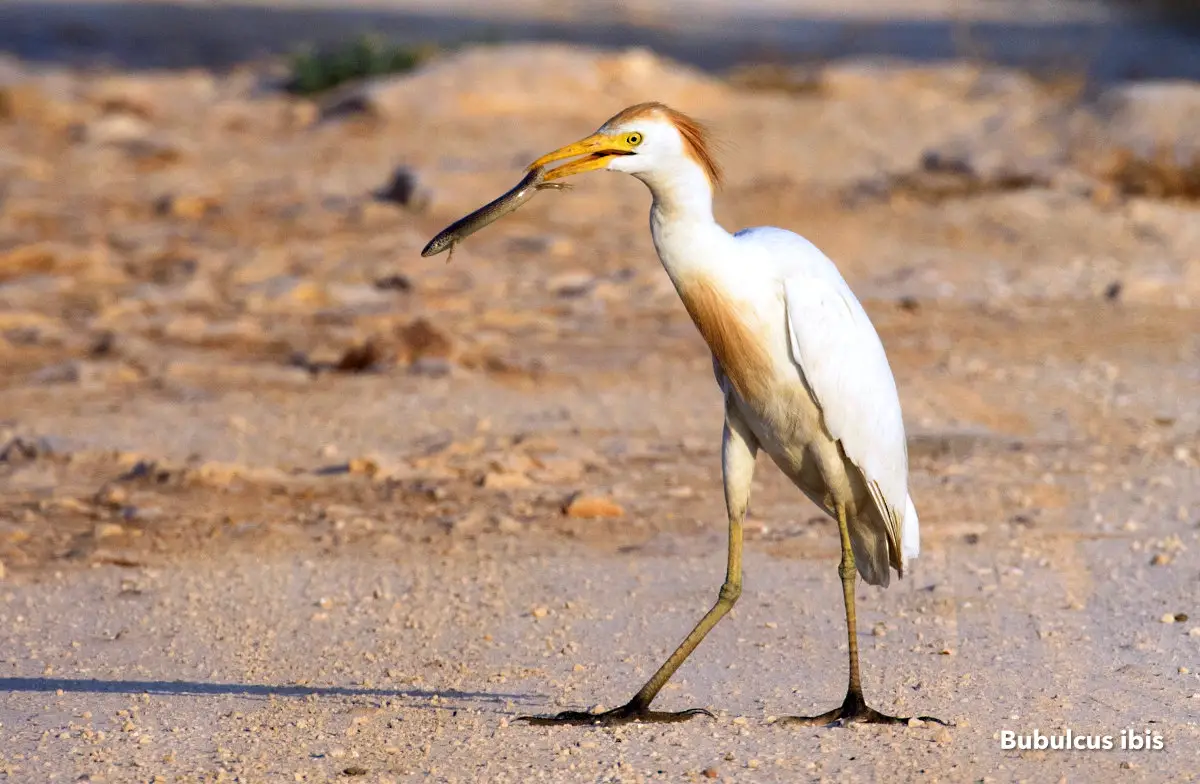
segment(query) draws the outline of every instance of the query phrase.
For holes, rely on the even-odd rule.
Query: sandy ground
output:
[[[1143,92],[1082,98],[1073,85],[958,63],[923,68],[843,62],[809,75],[726,81],[636,52],[610,53],[537,46],[474,49],[322,105],[281,96],[261,70],[97,75],[5,62],[0,104],[0,772],[13,781],[646,781],[1196,781],[1200,721],[1200,222],[1189,182],[1137,165],[1137,137],[1172,132],[1186,154],[1188,124],[1164,119],[1192,93]],[[417,253],[444,224],[511,185],[532,157],[588,132],[620,107],[655,97],[708,119],[723,141],[729,181],[717,201],[725,225],[778,224],[804,233],[835,257],[880,330],[897,376],[910,433],[911,487],[923,521],[923,554],[908,577],[885,591],[859,588],[867,698],[885,712],[937,714],[955,726],[787,729],[772,718],[830,708],[843,694],[845,645],[833,525],[762,460],[748,526],[746,595],[659,697],[663,709],[708,706],[718,717],[669,726],[531,729],[516,716],[624,701],[714,599],[723,571],[724,525],[718,458],[721,411],[708,356],[654,257],[645,226],[648,196],[636,181],[596,174],[568,194],[548,194],[462,245],[451,263]],[[1161,751],[1004,751],[1000,732],[1159,735]],[[399,166],[416,180],[407,206],[375,199]],[[579,493],[614,517],[563,512]]]

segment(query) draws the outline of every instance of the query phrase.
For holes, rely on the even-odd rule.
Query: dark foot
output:
[[[556,715],[544,716],[524,716],[516,719],[534,725],[545,726],[566,725],[589,726],[593,725],[610,726],[634,722],[653,723],[675,723],[685,721],[699,715],[716,718],[711,712],[702,708],[697,708],[676,712],[653,711],[632,702],[618,708],[599,713],[593,713],[581,711],[565,711]]]
[[[846,725],[852,723],[895,724],[908,724],[913,718],[898,717],[883,714],[867,705],[861,693],[849,692],[842,706],[821,715],[808,717],[802,716],[791,716],[778,719],[778,724],[795,724],[809,726]],[[948,722],[929,716],[918,716],[919,721],[936,723],[945,726],[952,726]]]

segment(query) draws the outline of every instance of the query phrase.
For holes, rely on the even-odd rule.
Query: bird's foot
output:
[[[582,711],[564,711],[555,715],[537,716],[523,716],[516,719],[533,725],[544,726],[565,725],[588,726],[596,725],[611,726],[635,722],[648,723],[676,723],[685,721],[699,715],[716,718],[711,712],[702,708],[695,708],[677,712],[655,711],[631,701],[630,703],[614,709],[597,713]]]
[[[908,724],[914,717],[898,717],[884,714],[868,706],[861,693],[849,692],[842,706],[817,716],[791,716],[779,718],[778,724],[794,724],[806,726],[827,726],[834,725],[843,726],[854,723],[893,724]],[[951,726],[948,722],[929,716],[919,716],[915,718],[921,721],[935,723],[945,726]]]

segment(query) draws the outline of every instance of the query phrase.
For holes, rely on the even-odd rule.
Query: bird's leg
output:
[[[527,716],[519,719],[537,725],[561,725],[619,724],[633,721],[650,722],[680,722],[698,715],[714,716],[705,708],[694,708],[677,712],[652,711],[648,707],[668,681],[709,632],[733,607],[742,592],[742,554],[743,522],[747,508],[757,445],[752,441],[753,437],[736,422],[731,426],[727,417],[723,442],[723,471],[729,522],[727,571],[717,601],[678,647],[627,704],[605,712],[565,711],[553,716]]]
[[[841,706],[818,716],[792,716],[781,719],[779,723],[791,723],[809,725],[847,724],[856,722],[865,723],[898,724],[908,723],[910,719],[883,714],[867,705],[862,692],[856,625],[855,599],[856,565],[849,535],[845,506],[837,504],[837,515],[842,547],[842,557],[839,567],[843,590],[848,636],[849,677],[847,694]],[[943,720],[921,715],[920,720],[946,724]]]
[[[553,716],[536,716],[520,717],[524,721],[538,725],[574,724],[579,725],[603,724],[608,725],[634,721],[651,722],[680,722],[698,715],[714,716],[705,708],[694,708],[677,712],[651,711],[650,704],[676,671],[710,631],[733,607],[741,593],[742,517],[730,517],[727,574],[716,602],[679,646],[627,704],[598,714],[582,711],[565,711]]]

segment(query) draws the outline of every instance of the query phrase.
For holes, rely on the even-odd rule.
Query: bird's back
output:
[[[816,442],[834,440],[837,452],[825,454],[826,463],[840,462],[849,486],[841,491],[853,497],[858,519],[851,531],[860,572],[869,583],[887,585],[890,564],[903,574],[904,559],[915,557],[919,549],[918,522],[907,489],[907,450],[899,397],[882,343],[864,309],[832,261],[809,241],[790,231],[767,227],[744,230],[733,236],[740,243],[752,245],[778,283],[783,298],[790,359],[804,393],[817,407],[821,421],[818,433],[805,433]],[[802,409],[807,401],[793,398],[793,405]],[[820,445],[814,442],[808,450],[818,454]],[[811,489],[802,487],[812,498]]]

